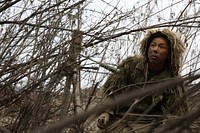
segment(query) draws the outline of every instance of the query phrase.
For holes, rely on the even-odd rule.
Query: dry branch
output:
[[[76,123],[77,121],[81,121],[95,114],[97,115],[101,113],[105,110],[109,108],[111,108],[117,105],[120,105],[126,103],[130,101],[130,99],[134,99],[145,96],[146,95],[150,95],[158,91],[163,91],[161,90],[170,86],[174,86],[180,83],[182,83],[188,80],[194,80],[200,78],[200,75],[195,75],[197,76],[191,76],[184,78],[178,78],[180,77],[173,78],[165,82],[161,85],[155,85],[151,87],[147,87],[147,88],[141,91],[137,92],[133,92],[129,94],[123,95],[122,95],[117,99],[108,103],[108,102],[102,105],[103,106],[96,107],[85,112],[79,114],[73,117],[66,119],[62,121],[56,122],[56,124],[50,126],[45,128],[44,127],[39,130],[32,132],[45,133],[49,133],[62,129],[66,127],[69,127]]]

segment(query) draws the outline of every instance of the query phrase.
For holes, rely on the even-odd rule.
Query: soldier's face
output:
[[[165,39],[161,37],[158,37],[154,38],[150,44],[148,51],[148,56],[149,62],[155,64],[160,65],[164,65],[167,59],[168,57],[169,59],[170,53],[170,47],[166,40],[167,39]]]

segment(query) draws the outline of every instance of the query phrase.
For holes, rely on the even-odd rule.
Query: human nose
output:
[[[152,48],[152,50],[157,52],[158,50],[158,45],[154,45]]]

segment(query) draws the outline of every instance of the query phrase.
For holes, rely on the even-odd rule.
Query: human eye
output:
[[[162,49],[166,49],[166,46],[162,45],[160,45],[158,46]]]
[[[153,43],[150,43],[151,48],[152,47],[156,46],[156,43],[152,42]]]

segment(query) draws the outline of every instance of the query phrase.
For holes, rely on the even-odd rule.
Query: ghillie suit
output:
[[[122,61],[122,62],[118,67],[119,71],[110,75],[107,80],[103,87],[104,89],[104,93],[107,98],[107,100],[112,99],[118,98],[119,95],[123,93],[127,93],[130,91],[140,90],[157,83],[161,84],[164,81],[170,78],[174,77],[179,76],[179,72],[181,65],[182,57],[183,51],[184,53],[184,48],[183,44],[180,39],[176,34],[167,29],[160,30],[159,28],[155,30],[149,30],[143,40],[141,41],[140,50],[141,55],[137,56],[133,56],[129,57]],[[110,113],[110,126],[107,128],[99,132],[105,132],[112,133],[116,132],[119,133],[124,131],[124,127],[128,127],[127,123],[129,123],[131,118],[132,122],[133,121],[141,118],[137,116],[132,117],[128,116],[129,119],[122,120],[122,122],[117,125],[113,124],[120,119],[128,112],[134,114],[143,114],[158,115],[162,116],[167,115],[176,115],[180,116],[182,114],[187,111],[187,106],[182,97],[185,92],[185,88],[181,85],[177,85],[176,87],[166,88],[164,92],[159,92],[151,96],[146,96],[140,99],[137,104],[136,101],[132,101],[124,105],[120,105],[106,111]],[[151,42],[155,37],[160,37],[167,38],[169,42],[170,46],[170,58],[166,62],[165,68],[162,72],[158,73],[152,72],[148,70],[148,54],[147,56],[149,46]],[[157,119],[143,118],[149,123]]]

